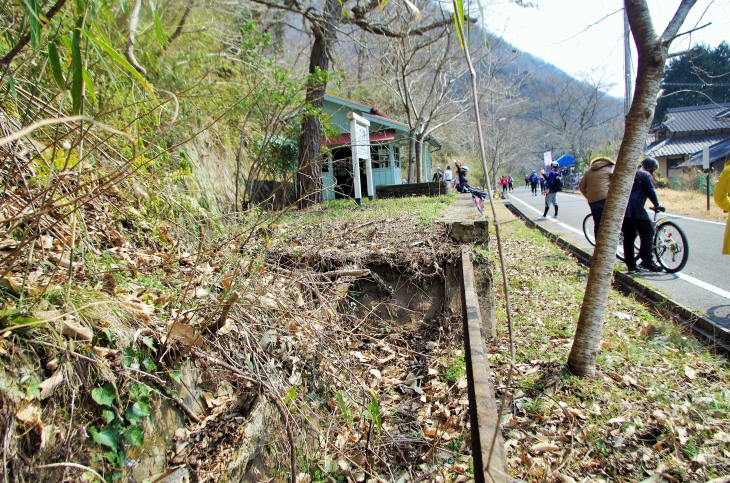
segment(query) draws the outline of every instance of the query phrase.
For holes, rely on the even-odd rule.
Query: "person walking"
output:
[[[544,175],[545,185],[545,207],[542,219],[546,219],[549,209],[550,204],[552,204],[554,208],[554,218],[558,219],[558,205],[556,195],[559,189],[556,185],[555,181],[558,175],[557,172],[559,165],[556,160],[551,163],[551,171],[546,175]]]
[[[544,169],[541,169],[540,178],[541,195],[545,195],[546,183],[546,177]]]
[[[529,179],[531,190],[532,196],[537,196],[537,187],[539,182],[539,178],[536,172],[537,171],[533,169],[530,175]]]
[[[452,173],[450,165],[447,165],[447,167],[443,174],[443,177],[444,181],[449,182],[453,181],[453,173]]]
[[[440,167],[437,167],[432,179],[432,182],[437,182],[442,180],[443,178],[443,174],[440,172],[442,171]]]
[[[610,184],[615,162],[607,157],[596,157],[591,164],[579,183],[579,189],[582,195],[586,198],[593,216],[594,224],[594,237],[597,237],[599,227]]]
[[[529,187],[530,185],[530,175],[529,173],[525,175],[525,187]]]
[[[717,205],[726,212],[730,212],[730,159],[725,164],[716,184],[714,194],[714,200]],[[724,236],[722,254],[726,255],[730,255],[730,215],[729,213]]]
[[[508,176],[508,184],[509,192],[512,192],[514,189],[514,180],[511,174],[509,175]]]
[[[648,270],[654,272],[659,272],[663,269],[653,261],[652,244],[654,233],[654,226],[644,206],[648,198],[657,210],[661,208],[654,186],[652,174],[658,167],[658,162],[652,158],[645,158],[636,172],[622,226],[622,230],[624,237],[623,246],[628,273],[632,274]],[[637,266],[633,256],[634,246],[637,234],[640,240],[640,248],[639,253],[642,262]]]

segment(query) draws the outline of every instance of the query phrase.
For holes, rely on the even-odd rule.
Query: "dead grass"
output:
[[[716,221],[724,221],[728,219],[728,214],[719,209],[710,196],[710,211],[707,210],[707,199],[706,194],[693,191],[682,191],[665,188],[656,190],[661,204],[665,205],[669,212],[704,219],[708,219]]]
[[[538,232],[518,223],[502,224],[503,244],[508,264],[511,302],[514,308],[516,372],[503,424],[511,477],[525,481],[609,481],[622,482],[652,480],[702,482],[730,474],[730,423],[726,417],[730,406],[730,368],[726,360],[710,354],[707,348],[692,338],[685,328],[655,314],[636,300],[614,291],[610,293],[596,379],[581,379],[570,375],[565,368],[589,271],[549,242]],[[504,383],[508,369],[508,349],[503,308],[497,313],[502,335],[490,358],[498,394],[505,390]],[[502,294],[497,293],[499,308],[504,306]]]

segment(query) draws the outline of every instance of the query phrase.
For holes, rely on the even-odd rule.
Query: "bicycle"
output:
[[[480,187],[474,188],[468,186],[461,192],[466,193],[472,193],[472,200],[478,211],[483,215],[484,208],[483,201],[487,199],[488,195],[486,192],[482,191]]]
[[[654,228],[654,235],[652,245],[652,250],[656,257],[658,262],[667,273],[677,273],[685,267],[689,256],[689,245],[686,235],[680,227],[666,217],[657,222],[656,219],[659,212],[665,212],[664,206],[657,209],[651,207],[655,217],[652,221]],[[593,215],[589,214],[584,218],[583,225],[584,234],[590,245],[595,246]],[[619,242],[617,249],[617,258],[625,262],[625,255],[623,249],[623,233],[620,233]],[[634,245],[634,260],[639,260],[639,241],[637,236]]]

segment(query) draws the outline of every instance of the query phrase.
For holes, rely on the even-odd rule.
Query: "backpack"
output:
[[[556,175],[554,179],[552,191],[555,192],[559,192],[563,190],[563,184],[562,180],[558,174],[556,172]]]

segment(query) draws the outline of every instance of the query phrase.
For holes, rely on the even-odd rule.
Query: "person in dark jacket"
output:
[[[554,218],[558,218],[558,209],[559,209],[556,197],[556,192],[553,187],[559,166],[558,161],[553,161],[551,164],[551,170],[548,174],[544,175],[545,183],[545,190],[546,194],[545,201],[545,207],[542,219],[546,218],[548,213],[550,204],[552,204],[554,208]]]
[[[648,198],[656,208],[661,209],[654,186],[652,174],[658,167],[658,162],[652,158],[646,158],[640,163],[640,167],[636,173],[622,226],[622,231],[624,236],[623,245],[628,273],[635,273],[647,270],[654,272],[659,272],[663,269],[653,261],[652,244],[654,233],[654,226],[644,206]],[[639,251],[641,262],[637,268],[633,255],[637,233],[640,240],[640,247]]]

